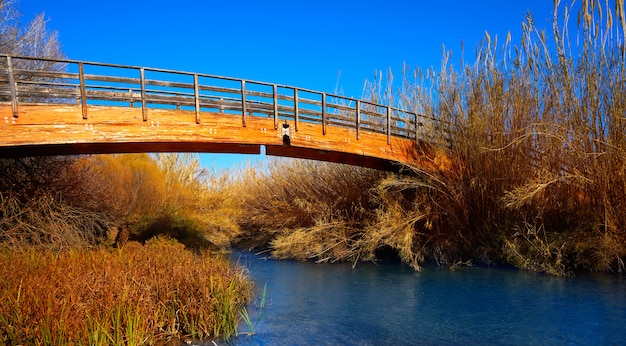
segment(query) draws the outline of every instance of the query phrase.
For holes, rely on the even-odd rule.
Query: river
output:
[[[244,323],[238,328],[241,333],[253,331],[253,335],[242,335],[227,341],[214,341],[222,345],[485,345],[591,345],[611,345],[626,344],[626,278],[607,275],[580,275],[569,278],[558,278],[536,273],[493,267],[463,267],[453,270],[427,266],[420,273],[398,263],[361,263],[354,268],[349,264],[321,264],[274,260],[247,252],[233,253],[233,259],[248,268],[251,276],[260,289],[266,288],[265,305],[260,307],[262,293],[248,310],[252,327]]]

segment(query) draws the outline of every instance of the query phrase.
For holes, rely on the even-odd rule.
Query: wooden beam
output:
[[[297,87],[293,89],[294,92],[293,101],[294,107],[293,105],[294,113],[294,129],[296,133],[298,131],[299,115],[299,93]]]
[[[268,145],[266,148],[266,155],[316,160],[353,165],[389,171],[399,171],[402,166],[398,163],[384,159],[349,153],[337,151],[287,146]]]
[[[85,80],[84,69],[84,65],[81,61],[78,65],[79,71],[79,82],[80,96],[82,111],[82,115],[83,119],[87,119],[88,117],[88,110],[86,93]]]
[[[176,142],[128,142],[124,143],[78,143],[56,144],[26,145],[8,146],[0,146],[0,157],[7,158],[66,155],[126,153],[159,152],[192,152],[253,154],[257,155],[261,153],[260,145],[221,143]]]
[[[142,115],[143,121],[147,121],[148,120],[147,113],[147,99],[146,92],[145,73],[144,68],[140,68],[140,77],[141,93]]]
[[[277,85],[274,84],[273,87],[273,108],[274,124],[274,128],[275,130],[278,129],[278,115],[279,117],[278,110],[278,96]]]
[[[361,110],[361,104],[360,100],[357,100],[356,103],[356,125],[355,123],[356,131],[356,137],[358,141],[360,138]]]
[[[199,94],[198,75],[194,74],[193,78],[194,82],[194,90],[195,108],[196,124],[200,124],[200,105]]]
[[[326,93],[322,93],[322,106],[321,104],[322,110],[322,131],[323,135],[326,135],[326,122],[327,124],[326,117]]]
[[[11,111],[13,118],[18,118],[18,104],[16,86],[15,78],[12,64],[12,60],[10,56],[7,56],[7,66],[10,92],[12,111]]]
[[[242,117],[242,121],[243,127],[247,127],[247,110],[246,89],[246,82],[245,80],[241,80],[241,101]]]

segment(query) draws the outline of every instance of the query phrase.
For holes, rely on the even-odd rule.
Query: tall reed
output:
[[[246,202],[252,209],[246,228],[261,233],[254,236],[280,257],[331,259],[373,259],[383,249],[392,249],[405,262],[417,269],[427,260],[450,265],[476,260],[488,263],[509,263],[519,267],[561,275],[580,270],[623,272],[626,253],[626,67],[624,1],[616,0],[612,8],[608,2],[586,1],[564,5],[555,1],[553,26],[549,32],[537,28],[530,13],[522,24],[523,33],[517,45],[509,33],[503,42],[488,34],[477,48],[473,63],[452,64],[452,52],[445,51],[440,68],[427,70],[404,68],[400,88],[394,89],[392,73],[377,75],[377,80],[366,83],[366,92],[372,100],[410,109],[433,119],[424,142],[415,147],[416,163],[408,165],[411,175],[377,176],[366,181],[359,179],[360,189],[342,178],[342,169],[328,168],[322,179],[300,162],[271,172],[263,191],[252,187],[252,199]],[[350,218],[332,218],[335,208],[319,214],[310,212],[311,208],[321,211],[353,189],[364,194],[360,197],[346,194],[351,200],[362,201],[358,227],[351,227]],[[579,9],[578,33],[570,39],[571,17]],[[423,160],[433,159],[433,154],[448,163],[424,169]],[[321,185],[343,193],[327,192],[322,200],[306,191],[318,191]],[[312,184],[300,182],[309,173]]]
[[[513,45],[509,35],[502,45],[488,34],[476,53],[476,61],[471,64],[462,63],[457,70],[451,62],[451,53],[445,54],[440,71],[405,73],[402,86],[391,99],[412,106],[416,111],[437,117],[447,128],[448,155],[457,165],[454,169],[431,173],[414,166],[415,178],[386,181],[382,186],[381,197],[391,194],[389,206],[397,204],[398,191],[412,190],[415,196],[400,207],[400,212],[407,214],[405,226],[416,229],[412,248],[425,249],[430,258],[456,261],[466,257],[509,262],[522,267],[561,275],[576,269],[623,271],[626,252],[626,198],[626,113],[624,46],[624,1],[616,1],[617,12],[595,1],[583,2],[579,11],[579,36],[583,39],[579,47],[569,36],[568,25],[574,5],[563,7],[556,1],[552,37],[536,27],[530,14],[523,24],[523,36],[519,45]],[[617,18],[621,24],[615,25],[611,18]],[[387,225],[384,217],[380,225]],[[417,220],[413,225],[407,220]]]

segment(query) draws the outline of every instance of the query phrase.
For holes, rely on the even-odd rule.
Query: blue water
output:
[[[399,264],[359,264],[354,268],[349,264],[320,264],[273,260],[246,252],[233,253],[233,259],[246,266],[259,289],[266,287],[266,305],[259,309],[260,297],[249,309],[254,331],[253,336],[243,335],[217,344],[250,345],[546,345],[613,345],[626,344],[626,278],[604,275],[581,275],[571,278],[558,278],[529,272],[498,268],[474,267],[463,267],[453,271],[429,266],[418,272]],[[247,324],[240,324],[239,331],[243,333],[251,331]]]

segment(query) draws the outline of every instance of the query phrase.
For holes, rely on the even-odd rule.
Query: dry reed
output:
[[[323,177],[316,176],[317,172],[299,163],[273,170],[263,188],[253,187],[246,229],[258,228],[257,243],[271,248],[278,257],[355,260],[375,258],[382,247],[394,249],[403,261],[418,269],[421,263],[428,260],[450,265],[474,259],[489,263],[510,263],[522,268],[563,275],[579,270],[623,272],[626,252],[626,83],[624,1],[617,0],[614,8],[591,1],[565,6],[555,1],[554,22],[550,35],[536,26],[530,14],[523,23],[523,34],[518,45],[514,45],[509,34],[502,43],[488,35],[476,51],[476,60],[469,64],[462,61],[458,69],[453,66],[450,52],[445,52],[439,71],[404,68],[401,88],[394,90],[392,73],[388,73],[386,83],[381,73],[373,83],[366,83],[366,91],[371,99],[410,109],[431,118],[428,140],[440,157],[446,157],[449,163],[434,170],[423,170],[419,159],[432,159],[432,151],[427,145],[416,147],[416,163],[408,167],[411,175],[359,180],[360,188],[343,179],[343,170],[328,167]],[[334,201],[350,200],[363,208],[356,216],[346,212],[337,217]],[[579,6],[579,46],[570,37],[569,24],[575,6]],[[357,196],[343,193],[354,189],[364,194]],[[314,192],[328,190],[321,199]],[[308,174],[311,182],[302,182]]]
[[[281,258],[291,257],[324,261],[349,260],[353,259],[355,253],[351,249],[363,228],[373,216],[374,207],[368,189],[388,173],[353,166],[314,161],[277,159],[269,161],[267,167],[258,167],[242,173],[241,189],[246,191],[241,224],[244,232],[239,240],[241,244],[251,247],[262,248],[271,247],[274,251],[274,255]]]
[[[0,308],[0,342],[10,344],[130,344],[153,343],[159,340],[188,335],[198,338],[213,336],[227,336],[235,334],[240,311],[250,296],[251,284],[244,271],[229,264],[228,260],[206,253],[195,255],[176,242],[155,238],[143,246],[135,242],[129,242],[121,249],[100,248],[95,250],[72,250],[59,253],[29,249],[18,251],[3,249],[0,255],[0,290],[2,294]]]
[[[620,11],[609,13],[611,8],[594,6],[595,2],[584,2],[580,9],[582,46],[576,46],[569,40],[568,23],[573,4],[561,15],[562,8],[556,1],[552,42],[546,33],[535,27],[532,16],[526,17],[521,45],[513,46],[509,36],[502,46],[488,35],[477,51],[477,60],[456,70],[452,66],[449,52],[444,56],[441,71],[406,75],[400,93],[394,98],[412,106],[418,111],[436,117],[447,126],[446,141],[449,145],[448,156],[459,166],[447,171],[425,172],[415,165],[416,178],[391,181],[383,185],[383,193],[414,192],[413,204],[401,207],[408,220],[422,220],[412,227],[425,237],[415,237],[413,247],[420,249],[429,241],[430,257],[435,259],[442,254],[456,261],[467,257],[508,262],[520,267],[562,275],[577,270],[623,271],[626,252],[626,209],[624,204],[626,193],[626,101],[623,27],[601,19],[615,15],[624,23],[623,1],[615,4]]]

